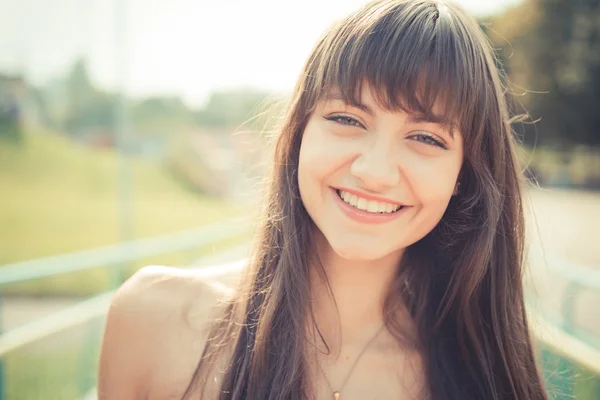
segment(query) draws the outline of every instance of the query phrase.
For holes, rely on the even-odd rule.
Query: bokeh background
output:
[[[360,5],[360,0],[247,1],[147,0],[0,0],[0,400],[57,399],[93,399],[96,381],[98,349],[111,292],[141,266],[157,264],[200,269],[236,260],[246,255],[253,226],[244,219],[256,212],[260,185],[269,157],[268,141],[309,50],[326,27]],[[531,184],[526,193],[528,231],[527,294],[541,365],[552,399],[600,399],[600,61],[600,1],[591,0],[461,0],[462,5],[475,14],[497,50],[497,61],[506,72],[507,91],[513,115],[528,113],[530,117],[513,125],[519,139],[521,164]]]

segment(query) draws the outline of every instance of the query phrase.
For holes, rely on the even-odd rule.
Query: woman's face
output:
[[[376,260],[402,250],[421,239],[432,230],[442,217],[454,192],[463,159],[463,145],[461,133],[456,130],[452,133],[442,125],[420,120],[417,115],[386,111],[377,105],[369,89],[365,84],[361,97],[362,106],[358,108],[345,104],[335,92],[317,105],[304,130],[300,152],[298,178],[301,197],[305,208],[333,251],[343,258],[350,260]]]

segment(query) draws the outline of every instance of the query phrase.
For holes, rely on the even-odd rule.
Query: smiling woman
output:
[[[375,95],[369,85],[362,86],[361,104],[351,105],[341,100],[326,100],[318,103],[304,130],[299,156],[298,183],[303,205],[318,229],[325,236],[332,251],[348,259],[378,259],[399,249],[404,249],[421,239],[437,225],[445,211],[456,186],[463,159],[462,135],[457,130],[450,136],[450,131],[440,124],[415,118],[414,114],[399,110],[387,110],[377,104]],[[393,213],[387,213],[387,206],[403,206]],[[383,225],[374,226],[363,224],[387,222]],[[385,215],[379,211],[380,204],[385,208]],[[340,194],[341,189],[347,194],[345,200]]]
[[[249,264],[239,287],[222,306],[204,338],[204,300],[211,295],[201,277],[167,268],[146,268],[118,290],[109,313],[101,360],[99,394],[102,399],[132,398],[233,399],[237,400],[324,399],[543,400],[547,398],[536,365],[525,311],[522,286],[523,224],[520,177],[503,89],[491,47],[476,21],[454,3],[438,0],[381,0],[369,3],[330,28],[317,43],[302,71],[276,142],[263,219]]]

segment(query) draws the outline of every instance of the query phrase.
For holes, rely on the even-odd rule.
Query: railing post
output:
[[[114,0],[116,29],[115,34],[115,45],[117,57],[115,59],[115,76],[117,80],[117,93],[115,105],[115,112],[114,127],[116,135],[118,152],[118,208],[119,238],[121,242],[127,242],[133,239],[133,213],[132,190],[132,178],[130,148],[130,132],[128,100],[126,96],[128,59],[127,32],[127,16],[128,0]],[[123,282],[127,267],[129,263],[120,263],[113,267],[112,285],[115,289]]]
[[[576,296],[581,288],[581,286],[577,283],[572,281],[568,285],[566,289],[563,297],[562,308],[562,322],[564,331],[570,334],[573,334],[575,329],[574,319],[575,309],[575,302]]]
[[[0,356],[0,400],[5,400],[5,393],[6,389],[5,384],[5,361],[3,356]],[[2,289],[0,289],[0,336],[4,333],[3,322],[4,316],[3,311],[3,301],[4,301],[2,293]]]
[[[79,359],[80,366],[79,371],[79,377],[80,393],[88,393],[96,385],[96,376],[100,342],[104,324],[102,318],[97,318],[94,320],[90,321],[89,326],[87,327],[82,350]]]

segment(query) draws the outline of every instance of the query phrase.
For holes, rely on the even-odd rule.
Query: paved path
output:
[[[528,234],[532,251],[541,251],[549,259],[556,256],[591,269],[600,270],[600,193],[559,190],[533,190],[528,192],[527,218]],[[535,291],[534,301],[537,306],[544,308],[552,316],[559,317],[561,310],[561,303],[566,295],[567,281],[552,272],[548,265],[536,265],[535,274],[528,279],[529,287]],[[574,310],[573,319],[576,326],[582,328],[600,340],[600,293],[583,289],[574,298]]]
[[[600,269],[600,192],[592,192],[557,190],[531,190],[526,193],[526,210],[528,226],[528,233],[533,245],[541,246],[547,255],[555,254],[574,262]]]

